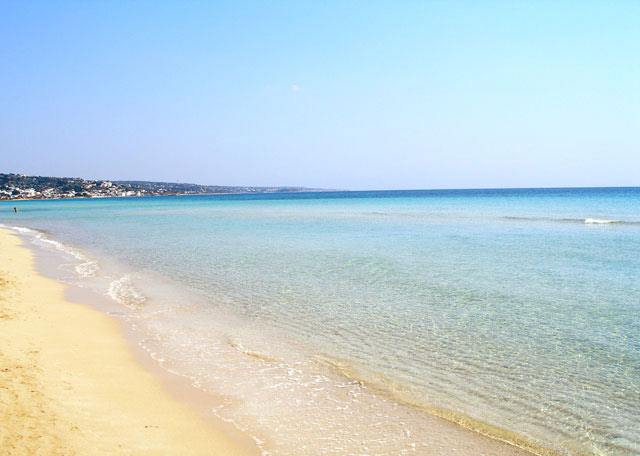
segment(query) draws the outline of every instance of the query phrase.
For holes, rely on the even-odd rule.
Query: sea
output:
[[[138,343],[163,369],[187,377],[194,387],[216,395],[210,413],[251,435],[264,454],[455,454],[445,431],[434,440],[434,419],[517,444],[539,454],[640,455],[640,188],[562,188],[550,189],[421,190],[208,195],[0,202],[0,225],[18,230],[27,246],[57,255],[55,274],[59,280],[94,291],[112,304],[108,312],[135,331]]]

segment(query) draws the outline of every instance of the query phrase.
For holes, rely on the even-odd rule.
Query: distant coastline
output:
[[[204,195],[225,194],[288,193],[317,191],[325,189],[315,189],[300,187],[252,187],[230,186],[202,185],[197,184],[143,181],[125,181],[91,180],[80,178],[75,178],[40,176],[31,176],[23,174],[0,174],[0,201],[23,201],[28,200],[98,198],[162,196]]]

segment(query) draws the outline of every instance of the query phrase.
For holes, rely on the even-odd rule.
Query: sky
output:
[[[220,185],[287,186],[346,189],[386,189],[605,186],[640,186],[640,3],[636,1],[407,1],[94,1],[0,1],[0,172],[121,180],[158,180]]]

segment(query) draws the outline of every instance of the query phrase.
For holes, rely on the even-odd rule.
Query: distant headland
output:
[[[32,176],[21,174],[0,174],[0,200],[49,199],[123,197],[185,195],[232,193],[265,193],[288,192],[303,192],[317,190],[303,187],[252,187],[203,185],[187,183],[167,182],[90,180],[79,178]]]

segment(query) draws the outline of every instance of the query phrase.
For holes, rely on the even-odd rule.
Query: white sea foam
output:
[[[34,230],[24,227],[12,226],[0,225],[0,227],[14,230],[24,234],[37,234],[38,232]]]
[[[598,219],[588,218],[584,220],[584,223],[589,224],[608,224],[619,223],[619,221],[617,220],[608,220]]]
[[[76,249],[63,243],[47,238],[45,234],[39,231],[30,228],[15,226],[8,227],[4,225],[0,225],[0,227],[12,229],[22,234],[26,234],[33,237],[34,242],[50,246],[83,262],[75,266],[74,270],[81,278],[94,277],[100,268],[97,263],[89,259],[83,254]]]
[[[77,273],[83,278],[88,277],[94,277],[97,272],[100,269],[97,263],[93,261],[88,261],[78,265],[74,268]]]
[[[146,300],[145,295],[135,288],[132,282],[130,275],[125,275],[118,279],[111,282],[108,289],[107,294],[117,302],[131,308],[139,308]]]

